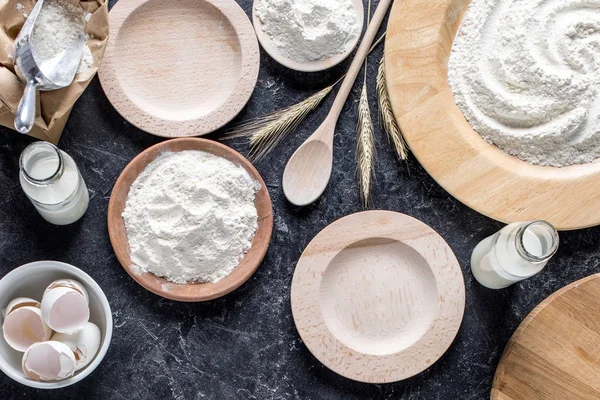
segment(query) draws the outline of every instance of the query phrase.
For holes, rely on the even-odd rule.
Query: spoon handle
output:
[[[23,96],[18,106],[15,117],[15,127],[17,131],[23,134],[26,134],[30,132],[34,124],[36,109],[37,85],[35,80],[31,78],[27,83]]]
[[[366,31],[363,39],[360,45],[339,91],[336,97],[331,110],[327,118],[336,122],[341,113],[358,75],[374,41],[377,33],[392,1],[393,0],[380,0],[379,4]]]

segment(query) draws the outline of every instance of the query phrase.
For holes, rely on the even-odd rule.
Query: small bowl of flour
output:
[[[270,241],[273,222],[271,201],[263,180],[248,160],[230,148],[213,141],[192,138],[166,141],[147,150],[134,159],[124,170],[117,182],[110,200],[108,218],[110,239],[118,259],[129,274],[145,288],[163,297],[180,301],[204,301],[223,296],[241,286],[257,269],[265,255]]]
[[[364,12],[362,0],[254,0],[253,13],[253,23],[259,41],[266,52],[279,63],[294,70],[305,72],[316,72],[330,68],[338,64],[348,57],[356,46],[360,38],[364,22]]]

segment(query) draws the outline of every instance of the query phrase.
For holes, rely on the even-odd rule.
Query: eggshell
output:
[[[60,279],[51,283],[45,290],[44,295],[49,291],[56,288],[60,287],[64,287],[69,288],[76,290],[82,294],[86,300],[89,305],[89,296],[87,291],[83,285],[77,281],[72,279]]]
[[[39,308],[41,307],[40,303],[36,300],[30,298],[20,297],[15,299],[8,303],[2,314],[4,318],[13,311],[18,308],[28,306]]]
[[[79,291],[68,287],[56,287],[46,292],[41,303],[41,311],[45,323],[56,332],[71,334],[78,332],[85,326],[89,319],[90,312],[87,301]]]
[[[55,333],[52,338],[53,341],[57,341],[65,344],[74,352],[77,363],[74,371],[79,371],[88,365],[94,358],[100,348],[101,338],[101,333],[99,328],[95,324],[88,322],[82,330],[72,335],[61,333]]]
[[[23,371],[26,376],[31,379],[46,381],[50,381],[66,379],[74,374],[76,362],[75,355],[68,346],[62,343],[54,341],[47,341],[40,343],[36,343],[29,347],[23,356],[22,363]]]
[[[23,352],[27,350],[33,343],[49,340],[52,335],[52,330],[44,323],[40,309],[35,307],[28,306],[24,306],[12,310],[6,317],[2,327],[5,341],[13,348],[18,351]]]

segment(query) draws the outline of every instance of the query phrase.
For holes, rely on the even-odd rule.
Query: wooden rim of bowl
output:
[[[361,34],[357,36],[356,40],[352,42],[347,51],[336,55],[328,59],[305,62],[298,62],[291,59],[280,53],[274,44],[270,36],[263,31],[263,24],[256,12],[256,7],[260,4],[260,0],[254,0],[252,11],[252,20],[257,38],[267,54],[277,62],[282,65],[293,70],[301,72],[318,72],[326,70],[339,64],[347,58],[353,51],[361,38]],[[351,0],[357,10],[361,21],[361,33],[364,25],[365,16],[364,15],[363,0]]]
[[[125,34],[134,24],[144,20],[139,14],[163,19],[168,18],[168,13],[153,12],[144,9],[154,7],[178,7],[178,3],[167,0],[121,0],[110,10],[110,33],[103,63],[99,71],[99,78],[108,99],[119,113],[134,126],[154,135],[168,138],[198,136],[213,132],[228,123],[244,108],[253,93],[258,77],[260,65],[259,45],[251,23],[244,11],[234,0],[198,0],[192,5],[198,9],[212,7],[204,12],[211,18],[217,19],[222,31],[224,20],[235,33],[235,41],[225,33],[223,37],[212,36],[207,38],[202,32],[194,39],[194,30],[190,28],[189,40],[195,40],[191,45],[203,42],[205,46],[216,45],[227,46],[240,55],[239,77],[237,72],[229,78],[232,87],[230,93],[221,95],[222,99],[212,105],[208,99],[203,100],[211,109],[207,112],[196,110],[197,115],[185,115],[169,118],[164,114],[170,115],[180,109],[191,109],[190,100],[173,92],[169,98],[161,99],[161,105],[156,105],[157,99],[153,97],[151,102],[144,100],[149,96],[155,96],[171,85],[194,86],[197,93],[201,93],[208,82],[222,80],[227,66],[219,71],[199,71],[197,65],[189,65],[187,75],[181,76],[183,82],[176,83],[171,75],[178,68],[176,60],[170,59],[156,49],[175,47],[174,40],[161,39],[169,32],[163,31],[152,32],[155,41],[141,34]],[[129,69],[120,52],[136,56],[135,52],[156,52],[157,64],[140,66],[149,75],[139,74],[123,78],[121,71]],[[198,52],[198,56],[214,58],[221,56],[218,52],[200,51],[189,46],[179,51]],[[139,80],[146,84],[143,90],[139,84],[134,90],[128,87]],[[134,43],[123,43],[123,36]],[[187,103],[178,108],[180,100]],[[172,21],[175,27],[182,22]],[[160,107],[169,107],[160,111]]]
[[[385,49],[388,87],[393,108],[405,138],[415,156],[427,171],[446,191],[471,208],[491,218],[507,223],[541,219],[550,222],[560,230],[580,229],[600,225],[600,162],[561,168],[535,166],[522,161],[487,143],[471,127],[456,104],[447,79],[447,67],[453,41],[471,0],[416,0],[395,2],[390,17]]]
[[[149,148],[140,154],[129,163],[116,182],[110,200],[108,210],[108,229],[111,243],[118,260],[129,275],[144,288],[164,298],[184,302],[196,302],[212,300],[223,296],[237,289],[253,275],[263,260],[268,249],[273,229],[273,217],[272,204],[266,185],[258,172],[248,160],[235,150],[214,141],[196,138],[183,138],[165,141]],[[250,249],[240,263],[232,273],[217,283],[194,283],[179,285],[158,277],[150,273],[144,273],[130,260],[130,252],[125,225],[122,217],[130,187],[140,174],[156,157],[165,152],[177,152],[187,150],[197,150],[207,152],[226,159],[244,168],[252,178],[262,185],[256,196],[255,203],[258,215],[258,227]]]
[[[465,305],[465,287],[461,268],[452,250],[440,235],[421,221],[403,214],[390,211],[367,211],[345,217],[328,226],[315,237],[303,252],[294,273],[291,291],[291,302],[293,317],[300,336],[313,355],[328,368],[347,378],[368,383],[388,383],[402,380],[418,374],[436,362],[446,351],[456,337],[462,321]]]

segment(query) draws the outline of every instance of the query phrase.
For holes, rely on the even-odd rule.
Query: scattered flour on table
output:
[[[173,282],[181,284],[191,281],[204,282],[217,282],[231,273],[249,250],[258,226],[258,216],[254,203],[255,197],[261,186],[242,168],[220,157],[202,151],[184,151],[175,153],[165,153],[148,165],[131,186],[123,215],[130,247],[131,259],[142,271],[149,272]]]
[[[306,62],[327,59],[338,54],[346,52],[361,33],[361,23],[358,12],[350,0],[261,0],[256,9],[256,13],[263,25],[262,29],[271,39],[278,51],[288,58],[298,62]]]
[[[449,82],[457,104],[473,128],[487,140],[510,154],[530,163],[557,167],[592,162],[600,156],[600,0],[473,0],[455,40],[449,63]]]

